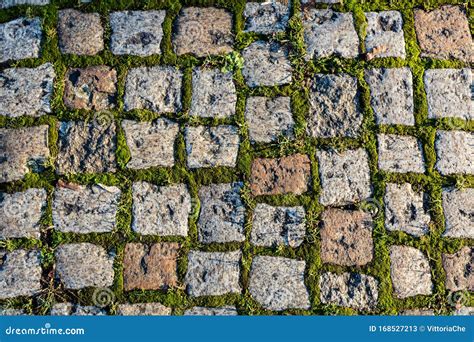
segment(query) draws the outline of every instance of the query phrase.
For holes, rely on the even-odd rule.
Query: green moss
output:
[[[0,305],[24,309],[29,313],[46,314],[54,302],[72,301],[91,306],[94,289],[67,292],[53,279],[54,251],[59,244],[74,242],[93,242],[116,254],[114,265],[115,279],[113,287],[115,302],[109,308],[111,313],[115,313],[117,303],[159,302],[173,308],[173,314],[181,314],[188,308],[196,305],[205,306],[235,305],[241,314],[278,314],[263,309],[251,297],[247,289],[252,258],[256,255],[277,255],[305,260],[307,264],[305,279],[312,306],[311,310],[286,310],[280,314],[357,314],[354,310],[321,304],[319,297],[319,276],[326,271],[339,272],[353,270],[374,276],[379,282],[379,304],[374,314],[396,314],[403,309],[432,307],[438,314],[452,311],[444,284],[445,277],[441,261],[441,253],[454,253],[463,246],[474,244],[470,239],[450,239],[442,237],[444,219],[441,201],[441,189],[448,186],[474,187],[474,176],[441,176],[434,168],[436,160],[434,142],[437,129],[459,129],[474,132],[474,123],[456,119],[431,120],[427,118],[427,105],[423,81],[424,71],[429,68],[470,67],[461,61],[441,61],[421,57],[414,27],[413,8],[435,8],[442,4],[463,4],[462,0],[377,0],[365,1],[349,0],[331,7],[338,11],[352,12],[363,53],[366,24],[364,11],[399,10],[403,17],[407,59],[383,58],[373,60],[329,58],[306,61],[301,12],[305,10],[298,0],[293,1],[288,32],[270,37],[243,32],[245,0],[150,0],[146,1],[124,0],[95,1],[89,4],[80,4],[75,0],[53,0],[51,5],[40,7],[20,6],[0,11],[0,23],[22,16],[39,16],[43,18],[44,37],[41,58],[9,63],[9,67],[35,67],[47,62],[52,62],[57,76],[52,102],[53,114],[35,118],[23,117],[12,119],[0,117],[0,127],[13,128],[45,124],[50,125],[49,142],[51,157],[44,172],[37,174],[29,173],[24,180],[0,185],[0,191],[14,192],[33,187],[47,188],[49,205],[41,220],[42,232],[41,239],[13,239],[0,242],[0,247],[10,250],[18,248],[38,248],[42,251],[43,279],[47,289],[34,299],[24,298],[0,301]],[[381,207],[374,219],[374,260],[369,265],[352,269],[321,263],[318,218],[324,209],[318,202],[320,187],[316,151],[323,149],[345,150],[364,147],[369,152],[373,199]],[[104,64],[118,70],[118,102],[116,108],[110,112],[118,127],[117,142],[118,173],[112,174],[87,174],[59,176],[54,173],[54,161],[57,156],[57,126],[60,121],[94,119],[94,114],[86,111],[73,111],[65,107],[62,98],[64,87],[62,80],[69,67],[81,67]],[[209,251],[226,251],[240,248],[243,252],[241,279],[244,294],[197,298],[187,297],[183,286],[167,291],[124,291],[122,263],[125,244],[129,242],[155,243],[159,241],[175,241],[182,245],[177,269],[179,278],[183,283],[187,265],[187,252],[197,248]],[[107,47],[96,56],[61,55],[56,30],[58,9],[71,7],[84,11],[100,13],[105,30],[105,42],[109,41],[111,32],[108,17],[109,11],[166,9],[167,13],[163,26],[162,54],[144,58],[129,56],[114,56]],[[306,120],[309,110],[309,87],[315,73],[347,73],[358,78],[361,107],[364,117],[362,131],[359,138],[310,139],[306,134]],[[117,227],[112,233],[79,235],[59,232],[53,229],[51,206],[54,186],[59,179],[86,184],[100,183],[119,186],[122,192],[117,218]],[[193,200],[193,211],[189,219],[189,237],[168,237],[142,236],[131,231],[132,187],[133,181],[146,181],[158,185],[181,182],[187,183]],[[173,23],[181,8],[194,5],[223,7],[233,12],[236,52],[228,55],[203,58],[175,55],[172,46]],[[242,243],[200,245],[198,241],[197,223],[200,207],[197,190],[205,184],[238,181],[245,181],[242,197],[247,210],[245,226],[246,241]],[[159,114],[144,110],[123,111],[123,98],[127,73],[130,68],[159,64],[174,65],[184,73],[182,111],[172,114]],[[371,68],[409,66],[413,72],[416,126],[377,126],[370,105],[370,90],[364,79],[364,69]],[[177,164],[171,168],[152,168],[138,171],[125,168],[131,156],[120,124],[124,119],[150,121],[159,117],[168,117],[180,123],[181,128],[175,147]],[[248,184],[252,160],[257,157],[274,157],[298,153],[306,153],[311,160],[312,176],[311,191],[301,196],[291,195],[252,197]],[[201,125],[233,124],[238,125],[241,139],[237,168],[187,170],[184,136],[184,126]],[[306,210],[307,237],[299,248],[257,248],[249,243],[253,209],[260,201],[276,205],[303,205]],[[188,114],[192,95],[191,76],[193,67],[216,67],[233,72],[238,94],[236,115],[229,119],[190,118]],[[409,182],[417,189],[427,192],[432,219],[430,235],[417,239],[402,232],[388,232],[385,228],[383,198],[387,182]],[[294,69],[292,85],[251,89],[246,86],[241,72],[242,62],[240,51],[258,39],[278,41],[290,45],[290,60]],[[244,116],[246,97],[259,96],[290,96],[293,115],[296,123],[295,132],[296,139],[291,141],[281,138],[277,144],[250,144]],[[433,295],[400,300],[394,297],[390,274],[389,248],[397,243],[419,248],[429,257],[434,284]],[[410,134],[422,141],[427,170],[426,174],[391,174],[378,170],[376,133]],[[467,7],[470,18],[472,9]],[[318,3],[319,8],[328,7]],[[471,292],[471,306],[474,300]]]

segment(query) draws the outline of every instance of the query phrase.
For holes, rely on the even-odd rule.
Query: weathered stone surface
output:
[[[194,307],[185,311],[183,315],[196,316],[233,316],[238,315],[236,308],[233,306],[225,306],[221,307],[217,307],[213,308],[207,307]]]
[[[41,275],[42,271],[40,263],[40,252],[37,250],[27,250],[20,249],[9,252],[0,251],[0,299],[14,298],[20,296],[32,296],[38,294],[41,290]]]
[[[56,267],[56,276],[62,283],[66,289],[79,289],[89,287],[108,287],[112,285],[114,278],[113,261],[114,257],[108,254],[104,248],[90,243],[61,244],[55,251]]]
[[[311,166],[308,156],[300,154],[296,154],[288,156],[274,159],[270,158],[259,158],[254,160],[251,167],[250,188],[254,196],[265,195],[272,195],[292,193],[298,195],[305,193],[308,189],[311,176]]]
[[[232,14],[223,9],[208,7],[206,8],[192,7],[182,9],[175,23],[174,31],[172,41],[175,53],[179,55],[190,53],[200,57],[204,57],[211,55],[225,54],[231,52],[234,41],[234,36],[232,32]]]
[[[246,105],[245,117],[248,127],[250,141],[255,142],[268,143],[277,141],[280,135],[290,139],[294,138],[294,133],[293,129],[295,124],[291,111],[290,97],[277,97],[271,98],[258,96],[248,97]]]
[[[446,223],[444,236],[455,238],[474,238],[474,188],[467,188],[460,190],[452,188],[450,189],[444,189],[442,193],[443,209]]]
[[[362,201],[370,197],[372,192],[370,182],[370,172],[367,152],[362,148],[357,150],[349,150],[344,152],[328,151],[318,151],[317,156],[319,163],[319,173],[321,181],[321,192],[319,200],[321,204],[326,206],[333,205],[344,205]]]
[[[430,295],[432,292],[432,286],[430,266],[426,257],[421,251],[415,248],[407,246],[401,246],[395,245],[390,247],[391,271],[391,277],[395,295],[399,298],[405,298],[420,295]]]
[[[19,60],[29,58],[38,58],[40,55],[41,42],[42,36],[41,19],[37,17],[31,19],[22,17],[2,24],[0,24],[0,64],[9,60]]]
[[[159,303],[139,303],[137,304],[119,304],[117,310],[117,315],[128,316],[160,316],[171,315],[171,309]]]
[[[298,247],[303,241],[306,233],[305,224],[305,210],[303,206],[289,207],[274,207],[260,202],[255,208],[253,214],[253,222],[251,234],[251,243],[258,246],[265,246],[284,245],[292,247]]]
[[[323,304],[333,304],[345,307],[349,307],[358,310],[370,310],[375,308],[378,302],[378,282],[374,277],[362,274],[344,272],[346,273],[339,274],[328,272],[322,274],[319,281],[320,291],[320,299]]]
[[[435,315],[434,310],[428,309],[407,309],[409,310],[404,310],[400,312],[400,315],[413,316],[433,316]]]
[[[412,126],[415,124],[414,113],[413,86],[412,73],[409,68],[383,68],[381,69],[369,69],[365,71],[365,78],[370,88],[371,96],[371,105],[374,112],[377,124],[392,125],[407,125]]]
[[[242,69],[242,73],[246,83],[249,87],[266,86],[277,86],[291,83],[292,79],[292,68],[288,56],[288,47],[275,42],[256,41],[242,51],[242,56],[244,59],[244,64]]]
[[[161,118],[151,122],[139,122],[127,120],[122,121],[122,127],[124,130],[127,143],[131,156],[131,158],[127,165],[128,168],[135,169],[143,169],[153,167],[172,167],[175,163],[175,143],[179,130],[179,125],[171,120]]]
[[[453,312],[453,315],[458,316],[473,316],[474,314],[474,307],[465,307],[463,306],[457,309]]]
[[[363,117],[359,107],[359,103],[357,85],[357,79],[346,74],[336,75],[330,75],[316,74],[310,90],[310,115],[308,119],[307,131],[309,136],[326,138],[335,137],[354,137],[358,136],[361,126]]]
[[[151,10],[149,11],[128,11],[114,12],[110,13],[110,25],[112,30],[111,39],[111,50],[114,55],[134,55],[143,57],[161,53],[160,45],[163,37],[163,32],[162,25],[165,18],[166,12],[162,11]]]
[[[418,173],[425,173],[424,159],[421,145],[415,137],[411,136],[405,136],[393,134],[377,134],[378,146],[378,152],[379,156],[378,161],[378,165],[380,169],[388,172],[405,173],[411,172]]]
[[[18,316],[27,315],[23,309],[8,308],[0,307],[0,316]]]
[[[38,239],[40,236],[40,220],[43,214],[47,204],[47,195],[46,190],[33,188],[25,191],[11,194],[4,193],[0,193],[0,211],[2,218],[0,221],[0,239],[19,238],[25,237]]]
[[[443,266],[446,273],[446,288],[451,291],[464,291],[462,290],[474,291],[474,248],[466,246],[461,249],[456,253],[452,254],[443,254],[442,257]]]
[[[208,186],[204,186],[199,190],[200,208],[200,213],[198,223],[199,242],[206,243],[218,242],[222,243],[237,241],[241,242],[245,240],[244,228],[245,218],[245,208],[240,196],[240,191],[243,185],[242,183],[232,183],[228,184],[212,184]]]
[[[103,35],[104,33],[99,14],[97,13],[85,13],[72,9],[59,10],[58,19],[58,29],[59,47],[62,53],[66,54],[89,55],[94,55],[103,50],[104,46]]]
[[[186,288],[189,295],[193,297],[201,296],[220,295],[228,293],[241,293],[241,287],[239,283],[241,251],[221,252],[212,252],[190,251],[188,258],[188,266],[187,273],[185,277]]]
[[[244,12],[245,24],[245,32],[254,32],[262,34],[269,34],[277,32],[284,32],[286,29],[290,15],[289,1],[281,0],[275,0],[263,3],[251,2],[246,3]]]
[[[388,183],[386,186],[386,192],[384,197],[385,207],[385,226],[388,231],[403,231],[411,235],[418,237],[429,233],[429,229],[430,217],[425,199],[425,194],[416,192],[412,189],[412,185],[408,183],[400,184]]]
[[[240,140],[237,127],[225,125],[211,127],[203,126],[192,127],[194,126],[185,127],[185,137],[187,157],[187,166],[192,169],[196,168],[211,167],[235,167],[236,165],[239,148],[239,144]]]
[[[34,5],[41,6],[46,5],[50,3],[50,0],[0,0],[0,8],[7,8],[22,5]]]
[[[116,157],[115,153],[116,147],[116,126],[114,122],[101,123],[96,121],[91,123],[69,121],[71,122],[59,122],[59,151],[57,161],[57,171],[59,174],[74,173],[96,173],[115,172],[116,168]]]
[[[437,155],[436,169],[443,175],[460,174],[474,174],[474,133],[461,131],[441,131],[441,130],[436,133],[435,147]]]
[[[401,13],[397,11],[383,11],[381,12],[369,12],[365,14],[367,21],[367,28],[365,42],[366,50],[374,55],[374,57],[397,57],[406,58],[403,28],[403,22]]]
[[[157,112],[178,112],[181,108],[181,100],[182,72],[174,67],[168,66],[156,66],[152,67],[131,68],[127,76],[124,100],[124,110],[129,111],[135,109],[145,109]]]
[[[336,12],[329,9],[324,10],[314,9],[308,9],[303,16],[304,38],[306,46],[306,59],[329,57],[333,55],[338,57],[349,58],[354,58],[358,56],[359,52],[359,39],[356,31],[354,25],[353,17],[351,12],[346,13]]]
[[[124,268],[123,273],[124,289],[127,291],[135,289],[148,290],[152,290],[165,289],[176,286],[178,281],[177,274],[177,262],[179,247],[179,243],[168,243],[157,243],[149,246],[141,243],[128,243],[125,247],[123,265]]]
[[[50,313],[51,316],[102,316],[106,315],[106,311],[98,307],[94,306],[84,306],[76,304],[70,303],[57,303],[52,306]]]
[[[116,84],[117,82],[117,75],[115,70],[107,66],[102,65],[100,66],[94,66],[83,68],[72,68],[68,70],[65,79],[65,87],[63,99],[66,106],[72,109],[82,109],[99,111],[115,107],[117,92]]]
[[[55,191],[52,207],[52,213],[53,223],[56,230],[64,232],[70,232],[84,234],[95,232],[97,233],[110,232],[116,227],[116,216],[121,193],[120,188],[113,186],[105,186],[100,184],[91,186],[85,186],[73,184],[69,184],[66,186],[58,186]]]
[[[468,62],[474,62],[474,50],[467,16],[464,9],[460,6],[442,6],[429,12],[426,12],[420,9],[415,9],[415,27],[419,43],[422,51],[421,56],[442,59],[459,59]]]
[[[249,289],[250,295],[266,309],[279,311],[291,308],[299,308],[306,309],[310,307],[309,296],[304,282],[305,262],[287,258],[266,256],[256,256],[253,260],[250,274]]]
[[[424,79],[425,89],[427,95],[428,105],[428,117],[436,119],[446,117],[459,118],[467,120],[474,119],[474,111],[471,98],[471,86],[473,82],[471,69],[466,68],[464,69],[430,69],[425,71]]]
[[[0,128],[0,182],[9,182],[22,179],[28,172],[41,172],[50,154],[48,146],[48,125],[41,125],[43,126],[28,127],[17,129],[6,129]]]
[[[54,69],[51,63],[47,63],[35,68],[13,68],[5,69],[0,75],[0,101],[2,105],[0,108],[0,115],[4,115],[8,117],[18,117],[24,115],[37,117],[47,113],[51,113],[51,107],[50,103],[53,90],[53,81],[55,77]]]
[[[148,235],[170,236],[171,235],[186,236],[188,231],[188,217],[191,211],[191,198],[185,184],[176,184],[160,187],[144,182],[137,182],[133,184],[133,214],[132,229],[139,234]]]
[[[233,76],[231,72],[224,73],[217,69],[211,69],[211,70],[195,68],[192,75],[192,94],[191,105],[189,113],[192,116],[219,118],[223,118],[231,116],[235,114],[235,108],[237,100],[237,95],[235,86],[233,82]]]
[[[374,244],[372,236],[373,226],[373,221],[370,213],[361,210],[357,211],[344,210],[333,208],[329,208],[324,211],[321,217],[321,225],[320,229],[321,243],[321,259],[323,262],[347,266],[362,266],[372,261]]]

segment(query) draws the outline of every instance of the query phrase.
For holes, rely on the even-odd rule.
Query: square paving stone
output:
[[[38,294],[41,290],[41,279],[42,271],[40,261],[40,252],[37,250],[27,250],[20,249],[9,252],[0,251],[0,299],[6,299],[21,296],[32,296]]]
[[[269,247],[281,245],[296,247],[300,246],[304,239],[306,231],[305,224],[305,210],[303,206],[287,207],[275,207],[260,202],[255,208],[253,214],[253,220],[251,235],[251,243],[258,246],[267,246]]]
[[[388,231],[403,231],[408,234],[419,237],[429,233],[429,229],[430,217],[425,199],[425,194],[416,192],[412,188],[411,184],[407,183],[401,184],[388,183],[386,186],[386,191],[384,199],[385,205],[385,226]]]
[[[139,234],[148,235],[170,236],[174,235],[181,236],[186,236],[188,231],[188,217],[191,212],[191,198],[189,193],[185,184],[176,184],[164,186],[156,186],[152,184],[144,182],[137,182],[133,184],[133,214],[132,229]]]
[[[454,238],[467,238],[474,239],[474,188],[467,188],[459,190],[451,188],[449,189],[444,189],[442,193],[442,198],[445,221],[445,229],[444,236]]]
[[[288,56],[288,47],[275,42],[256,41],[245,48],[242,52],[242,56],[244,59],[244,64],[242,69],[242,73],[246,83],[251,88],[259,86],[277,86],[291,83],[292,79],[292,68]]]
[[[127,120],[122,121],[122,127],[125,133],[128,148],[130,152],[131,158],[127,165],[129,169],[144,169],[152,167],[172,167],[175,163],[175,142],[179,132],[179,125],[176,123],[167,119],[158,119],[152,122],[139,122]]]
[[[415,9],[415,28],[421,50],[421,56],[442,59],[458,59],[467,62],[474,62],[474,50],[468,20],[465,9],[460,6],[442,6],[429,12],[419,9]]]
[[[222,307],[217,307],[213,308],[207,307],[194,307],[185,311],[183,315],[194,316],[235,316],[239,314],[234,306],[224,306]]]
[[[378,281],[372,276],[362,274],[345,272],[341,274],[328,272],[322,274],[319,281],[320,291],[320,299],[323,304],[334,304],[339,306],[352,308],[358,310],[370,310],[375,308],[378,302]]]
[[[165,18],[166,12],[152,10],[150,11],[128,11],[114,12],[110,13],[110,24],[112,32],[111,37],[111,50],[114,55],[133,55],[143,57],[161,53],[160,45],[163,37],[163,32],[162,25]]]
[[[424,81],[428,104],[428,117],[436,119],[445,117],[458,118],[469,120],[474,119],[474,111],[471,96],[471,88],[473,81],[471,69],[430,69],[425,71]]]
[[[425,173],[424,159],[421,144],[414,136],[405,136],[393,134],[377,134],[378,146],[378,151],[379,155],[378,162],[378,167],[386,172],[403,173],[407,173],[411,172],[418,173]]]
[[[306,262],[287,258],[267,256],[256,256],[253,260],[250,273],[249,288],[249,292],[254,299],[261,304],[263,308],[270,310],[279,311],[292,308],[308,309],[310,307],[309,296],[304,281],[305,268]]]
[[[187,165],[190,169],[209,167],[235,167],[236,165],[239,148],[240,138],[238,132],[238,128],[234,126],[222,125],[213,127],[202,126],[192,127],[186,127],[184,134],[185,138],[187,157]]]
[[[51,63],[47,63],[35,68],[13,68],[5,69],[0,75],[0,100],[2,104],[0,108],[0,115],[4,115],[8,117],[19,117],[23,115],[38,117],[46,113],[51,113],[51,100],[53,89],[53,81],[55,77],[54,69]]]
[[[47,204],[47,193],[45,189],[37,189],[33,188],[25,191],[11,194],[4,193],[0,193],[0,211],[2,218],[0,221],[0,239],[19,238],[40,238],[41,219]]]
[[[125,246],[123,266],[124,267],[123,274],[124,289],[127,291],[135,289],[148,290],[154,290],[165,289],[176,286],[178,282],[177,273],[177,262],[179,250],[179,243],[164,243],[157,243],[149,246],[141,243],[129,243]]]
[[[395,295],[398,298],[405,298],[420,295],[428,295],[432,294],[432,283],[430,266],[426,257],[421,251],[415,248],[407,246],[401,246],[395,245],[390,247],[391,271],[391,277]]]
[[[116,157],[115,153],[117,144],[116,137],[116,126],[114,122],[106,123],[102,124],[98,122],[87,123],[69,121],[71,122],[59,122],[59,151],[57,161],[57,172],[62,175],[69,173],[96,173],[115,172],[116,168]]]
[[[199,190],[200,210],[198,223],[199,241],[203,243],[208,243],[217,242],[221,243],[238,241],[240,242],[245,240],[244,228],[245,218],[245,208],[240,196],[240,192],[243,184],[239,182],[226,184],[212,184],[208,186],[204,186]]]
[[[0,25],[0,64],[9,60],[19,60],[29,58],[38,58],[40,54],[42,35],[41,19],[37,17],[29,19],[23,17],[1,24]]]
[[[95,55],[104,49],[104,43],[103,39],[104,31],[101,22],[99,13],[85,13],[72,9],[59,10],[58,19],[58,30],[59,48],[63,54],[90,55]]]
[[[306,59],[319,58],[323,58],[333,56],[347,58],[354,58],[358,56],[359,52],[359,39],[356,31],[354,25],[353,17],[351,12],[345,13],[335,12],[330,9],[308,9],[303,16],[304,38],[306,46]]]
[[[117,90],[116,86],[117,80],[117,75],[115,70],[107,66],[102,65],[100,66],[94,66],[83,68],[72,68],[68,70],[65,78],[64,93],[63,100],[66,107],[73,109],[82,109],[100,111],[115,107],[117,95]]]
[[[308,191],[311,175],[311,168],[310,161],[307,155],[297,154],[292,155],[279,158],[258,158],[253,161],[251,169],[250,184],[251,191],[254,196],[265,195],[275,195],[292,193],[296,195],[300,195]]]
[[[325,138],[338,137],[357,137],[361,128],[363,116],[360,110],[357,86],[357,79],[348,75],[343,74],[339,75],[329,75],[317,74],[313,81],[310,92],[310,112],[307,124],[307,128],[308,136]]]
[[[474,291],[474,247],[465,246],[457,252],[453,254],[443,254],[442,257],[443,267],[446,273],[446,288],[451,291]]]
[[[159,113],[164,112],[178,112],[181,108],[181,104],[182,72],[174,67],[166,66],[155,66],[153,67],[143,67],[130,69],[126,81],[124,101],[124,110],[129,111],[135,109],[145,109]]]
[[[380,12],[369,12],[365,14],[367,21],[367,28],[365,42],[366,50],[374,55],[374,57],[395,57],[404,58],[406,57],[403,27],[403,21],[401,13],[397,11],[384,11]]]
[[[279,32],[284,32],[286,29],[290,15],[290,1],[286,0],[275,0],[262,3],[254,2],[250,2],[246,3],[244,12],[245,24],[245,32],[253,32],[261,34],[269,34]]]
[[[319,200],[321,204],[325,206],[334,205],[344,205],[363,201],[371,196],[370,172],[367,152],[363,149],[349,150],[344,152],[328,151],[318,151],[317,156],[319,163],[319,173],[321,181],[321,192]]]
[[[435,146],[437,157],[436,168],[442,175],[461,174],[474,174],[474,132],[456,131],[443,131],[439,130],[436,135]]]
[[[240,271],[241,250],[228,252],[213,252],[191,251],[188,255],[188,267],[185,279],[187,292],[191,297],[206,296],[217,296],[229,293],[241,293],[241,287],[239,283]]]
[[[135,304],[119,304],[117,307],[117,315],[124,316],[164,316],[171,315],[171,308],[165,306],[159,303],[139,303]]]
[[[434,310],[428,309],[410,309],[406,310],[400,311],[399,315],[410,316],[433,316],[435,315]]]
[[[175,22],[172,40],[174,50],[177,55],[181,55],[189,53],[193,54],[199,57],[205,57],[209,55],[213,55],[226,54],[232,51],[232,47],[234,42],[234,36],[232,32],[232,14],[226,10],[210,7],[205,8],[193,7],[183,8]]]
[[[22,179],[29,172],[41,172],[50,155],[48,144],[48,125],[41,125],[43,126],[28,127],[16,129],[8,129],[0,128],[0,182],[9,182]]]
[[[89,243],[73,243],[60,245],[55,251],[56,269],[56,277],[59,279],[66,289],[80,289],[90,287],[108,287],[112,285],[114,280],[114,274],[113,265],[114,257],[108,254],[103,247]]]
[[[380,69],[369,69],[365,71],[365,78],[370,88],[371,96],[371,105],[374,112],[377,124],[384,125],[405,125],[412,126],[415,124],[414,111],[413,86],[412,73],[409,68],[382,68]]]
[[[225,118],[234,115],[237,99],[237,95],[235,86],[233,82],[233,76],[231,72],[224,73],[217,69],[204,69],[194,68],[192,75],[192,92],[191,105],[189,113],[192,116],[219,118]]]
[[[372,236],[373,226],[373,221],[370,213],[363,211],[353,211],[331,208],[325,210],[321,217],[321,225],[320,229],[321,241],[321,259],[323,262],[346,266],[362,266],[372,261],[374,245]]]
[[[289,139],[294,139],[294,127],[295,123],[291,111],[291,102],[290,97],[276,97],[272,98],[259,96],[248,97],[246,104],[245,117],[248,127],[249,135],[251,142],[267,143],[276,142],[281,135]]]
[[[57,303],[52,306],[49,315],[54,316],[103,316],[107,315],[106,311],[96,306],[85,306],[72,303]]]
[[[41,6],[46,5],[50,3],[50,0],[0,0],[0,8],[8,8],[16,6],[25,5],[32,5]]]
[[[55,229],[62,232],[69,232],[82,234],[111,232],[116,226],[116,218],[121,192],[118,187],[101,185],[83,186],[75,184],[69,184],[66,186],[58,186],[55,191],[52,207],[52,216]]]

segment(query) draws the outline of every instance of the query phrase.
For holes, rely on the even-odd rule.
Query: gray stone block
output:
[[[241,287],[239,283],[241,251],[221,252],[212,252],[190,251],[188,258],[188,267],[185,279],[186,288],[189,295],[193,297],[204,296],[217,296],[229,293],[241,293]]]
[[[443,254],[442,259],[443,267],[446,273],[446,288],[451,291],[474,291],[474,247],[465,246],[457,252],[453,254]]]
[[[292,247],[296,247],[300,246],[304,239],[306,231],[305,226],[305,210],[303,206],[289,207],[274,207],[260,202],[255,208],[253,214],[253,222],[251,236],[251,243],[258,246],[266,246],[271,247],[277,245],[284,245]]]
[[[437,161],[435,167],[442,175],[460,174],[474,174],[474,132],[456,131],[438,131],[436,135],[435,146],[437,157]]]
[[[148,11],[128,11],[114,12],[110,13],[110,25],[112,30],[111,39],[111,50],[114,55],[133,55],[143,57],[161,53],[160,45],[163,37],[163,31],[162,26],[166,13],[164,10],[161,11],[152,10]]]
[[[250,272],[249,291],[252,297],[261,304],[263,308],[270,310],[279,311],[292,308],[308,309],[310,306],[309,296],[304,282],[305,266],[305,262],[287,258],[267,256],[255,256],[253,260]]]
[[[382,170],[389,172],[400,173],[407,173],[411,172],[418,173],[424,173],[425,171],[424,159],[421,145],[415,136],[405,136],[393,134],[377,134],[378,146],[378,152],[379,156],[378,161],[378,167]]]
[[[194,316],[233,316],[238,315],[236,308],[234,306],[212,307],[197,307],[197,306],[192,308],[185,311],[183,315]]]
[[[460,190],[452,188],[448,189],[444,189],[442,193],[442,202],[445,220],[445,231],[443,235],[446,237],[457,238],[467,238],[474,239],[474,188],[467,188]]]
[[[119,304],[117,310],[117,315],[126,316],[162,316],[171,315],[171,308],[165,306],[159,303],[140,303],[136,304]]]
[[[70,303],[57,303],[52,306],[50,313],[51,316],[102,316],[106,315],[105,310],[95,306],[86,306]]]
[[[244,12],[245,24],[245,32],[253,32],[263,34],[269,34],[279,32],[284,32],[286,29],[290,15],[290,1],[284,0],[273,0],[262,3],[250,2],[246,3]]]
[[[24,5],[28,5],[41,6],[48,5],[50,2],[50,0],[0,0],[0,8],[8,8],[16,6]]]
[[[240,196],[240,192],[243,185],[242,183],[232,183],[230,184],[212,184],[208,186],[203,186],[199,191],[199,197],[201,205],[199,219],[197,223],[200,243],[208,243],[217,242],[221,243],[238,241],[240,242],[245,240],[244,228],[245,218],[245,208]]]
[[[181,236],[187,236],[188,230],[188,218],[191,212],[191,198],[185,184],[176,184],[159,187],[145,182],[137,182],[133,184],[133,214],[132,229],[139,234],[147,235],[170,236],[174,235]]]
[[[116,226],[116,218],[121,192],[119,188],[114,186],[105,186],[100,184],[89,186],[75,185],[71,187],[64,187],[58,186],[55,191],[52,207],[52,216],[55,229],[62,232],[69,232],[81,234],[110,232],[114,230]]]
[[[95,55],[104,49],[104,42],[103,38],[104,32],[99,13],[85,13],[72,9],[59,10],[58,17],[58,25],[57,29],[58,33],[59,47],[63,54],[90,55]]]
[[[0,24],[0,63],[1,63],[11,60],[20,60],[28,58],[38,58],[40,54],[42,35],[41,19],[37,17],[31,19],[22,17],[2,24]]]
[[[19,238],[40,238],[41,218],[47,205],[47,194],[45,189],[36,189],[32,188],[25,191],[11,194],[4,193],[0,193],[0,211],[2,218],[0,221],[0,239]]]
[[[405,48],[405,44],[403,28],[403,22],[401,13],[397,11],[384,11],[380,12],[369,12],[365,14],[367,21],[367,28],[365,42],[366,50],[374,55],[374,57],[395,57],[404,58],[406,57]]]

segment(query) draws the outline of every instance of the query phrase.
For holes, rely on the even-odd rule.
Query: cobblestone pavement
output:
[[[272,0],[264,2],[226,1],[136,1],[0,0],[0,256],[0,314],[109,315],[406,314],[467,314],[474,311],[474,115],[472,103],[472,68],[474,61],[472,10],[463,0],[438,1]]]

